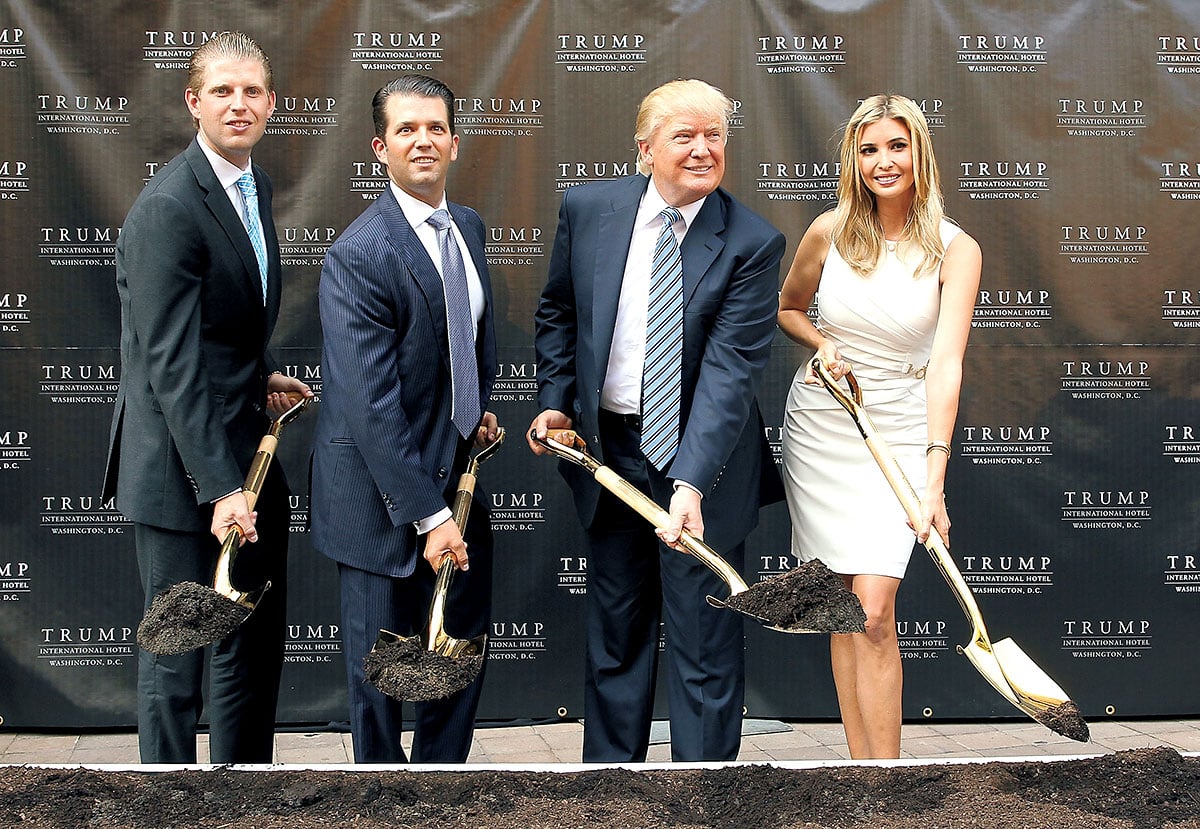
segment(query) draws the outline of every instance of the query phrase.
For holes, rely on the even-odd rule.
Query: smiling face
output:
[[[236,166],[244,169],[250,157],[251,151],[264,134],[268,120],[275,108],[275,93],[269,90],[263,64],[256,60],[227,58],[210,61],[197,91],[189,87],[184,94],[189,111],[198,122],[200,137],[211,149]]]
[[[724,175],[726,133],[721,119],[686,113],[676,113],[665,118],[648,140],[639,140],[638,146],[642,161],[649,170],[656,187],[668,204],[678,207],[692,203],[713,192],[720,184]]]
[[[412,95],[392,94],[385,103],[387,117],[384,137],[374,137],[372,144],[376,157],[387,166],[391,180],[409,195],[435,207],[441,203],[450,163],[456,160],[459,138],[451,133],[446,105],[442,98]]]
[[[857,144],[858,170],[866,187],[879,199],[890,199],[900,197],[911,198],[915,184],[911,136],[908,128],[900,121],[890,118],[885,118],[866,126],[861,130]]]

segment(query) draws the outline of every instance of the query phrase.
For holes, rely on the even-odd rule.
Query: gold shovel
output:
[[[147,651],[161,655],[182,653],[204,646],[227,636],[251,614],[271,582],[243,592],[232,584],[232,572],[241,544],[241,528],[235,525],[227,532],[218,555],[211,589],[188,581],[176,584],[156,596],[139,626],[137,633],[138,642]],[[243,489],[249,511],[253,511],[271,463],[275,455],[282,429],[300,415],[313,399],[289,391],[288,398],[294,404],[274,420],[260,442],[246,477]]]
[[[937,567],[949,585],[973,628],[971,642],[956,649],[968,658],[981,675],[1009,702],[1046,727],[1069,738],[1084,742],[1089,740],[1089,730],[1076,705],[1056,683],[1010,638],[992,643],[972,592],[966,583],[938,532],[932,526],[925,546]],[[853,418],[871,453],[914,526],[921,522],[920,500],[886,443],[879,434],[863,406],[861,389],[849,368],[845,375],[850,391],[850,395],[836,382],[818,358],[812,358],[811,367],[824,386]]]
[[[602,464],[589,453],[582,438],[572,430],[549,429],[546,438],[539,438],[534,430],[530,435],[531,439],[558,457],[576,464],[591,473],[599,483],[657,528],[664,528],[670,524],[669,513],[610,468]],[[679,542],[685,551],[698,559],[729,587],[729,599],[752,590],[761,590],[768,586],[765,582],[750,588],[738,572],[713,549],[684,530],[680,535]],[[731,610],[750,617],[765,627],[785,633],[811,633],[828,632],[790,623],[776,625],[764,618],[709,595],[705,599],[713,607]],[[855,597],[838,587],[842,599],[852,603],[861,617],[862,611]],[[861,631],[863,617],[854,619],[855,627],[840,632]]]
[[[444,627],[445,609],[449,587],[456,568],[453,557],[446,554],[439,566],[426,628],[420,636],[404,637],[382,628],[365,664],[367,680],[385,694],[407,701],[425,701],[448,696],[470,683],[481,669],[487,636],[482,634],[467,640],[449,636]],[[452,510],[453,519],[461,532],[465,529],[473,497],[479,466],[496,452],[506,436],[502,426],[494,442],[478,451],[469,462],[466,470],[460,477]],[[443,660],[460,660],[462,664],[454,665]]]

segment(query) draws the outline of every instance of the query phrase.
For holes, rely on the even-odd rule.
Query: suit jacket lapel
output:
[[[279,243],[273,219],[272,199],[268,198],[259,198],[260,213],[267,253],[268,265],[267,291],[265,305],[267,321],[276,321],[281,303],[282,275],[282,268],[279,255]],[[254,170],[260,195],[266,192],[270,196],[270,188],[264,183],[262,171],[255,166]],[[251,275],[257,275],[257,260],[255,260],[255,269]],[[272,333],[269,327],[266,333],[268,341]]]
[[[207,158],[199,147],[197,138],[187,147],[186,156],[198,183],[204,191],[205,205],[222,228],[245,266],[242,288],[248,295],[244,302],[253,298],[257,300],[256,305],[262,306],[262,292],[257,259],[245,228],[227,194],[221,186]]]
[[[409,224],[390,189],[386,187],[376,203],[389,228],[389,240],[398,253],[425,299],[430,318],[442,346],[439,350],[443,362],[449,371],[449,344],[443,283],[440,275],[414,230]]]
[[[639,174],[626,179],[627,184],[613,200],[610,211],[600,214],[597,236],[596,264],[593,285],[593,338],[597,377],[605,377],[614,333],[625,267],[640,201],[650,179]]]
[[[685,306],[690,301],[707,270],[724,247],[724,241],[720,234],[725,230],[725,220],[723,204],[718,190],[707,197],[703,206],[685,235],[681,248],[684,276],[684,298]]]

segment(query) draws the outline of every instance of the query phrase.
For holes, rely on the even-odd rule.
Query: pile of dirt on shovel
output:
[[[805,769],[747,765],[708,769],[637,770],[612,768],[557,773],[494,770],[438,772],[276,769],[270,770],[181,770],[155,773],[68,768],[0,767],[0,825],[10,829],[130,829],[137,826],[158,829],[316,829],[322,827],[437,829],[700,829],[1083,829],[1197,829],[1200,825],[1200,758],[1186,758],[1167,748],[1154,748],[1069,760],[891,766],[850,765]]]
[[[228,635],[246,619],[251,611],[212,589],[192,582],[178,583],[156,595],[138,627],[137,640],[140,646],[151,653],[161,654],[180,654],[216,641]]]
[[[417,636],[398,639],[383,646],[376,646],[366,657],[364,663],[366,680],[385,694],[399,700],[417,702],[446,698],[469,685],[479,673],[483,665],[484,655],[465,655],[452,658],[427,650]]]
[[[845,587],[842,579],[818,559],[814,559],[749,587],[746,591],[732,596],[725,602],[729,608],[760,618],[767,625],[786,629],[841,633],[864,632],[866,616],[857,597]]]

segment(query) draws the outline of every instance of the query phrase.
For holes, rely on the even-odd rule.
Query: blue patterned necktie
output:
[[[265,240],[260,217],[256,184],[252,172],[246,172],[236,182],[245,202],[246,210],[246,229],[257,259],[264,303],[266,299],[268,267]]]
[[[647,314],[646,351],[643,373],[642,422],[641,446],[646,459],[658,469],[662,471],[674,456],[679,444],[680,403],[683,333],[683,273],[681,253],[671,225],[683,218],[676,208],[668,207],[661,212],[663,222],[653,255]]]
[[[465,438],[470,437],[481,419],[478,370],[474,345],[475,341],[473,321],[465,266],[457,243],[453,236],[450,215],[445,209],[438,209],[427,220],[437,231],[441,260],[449,340],[453,395],[452,420],[459,433]]]

